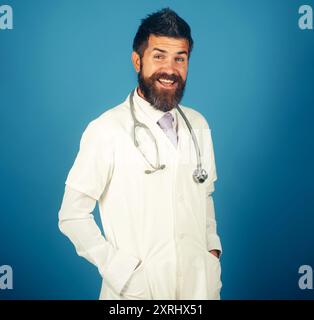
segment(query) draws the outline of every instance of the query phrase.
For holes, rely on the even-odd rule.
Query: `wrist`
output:
[[[214,255],[219,259],[220,255],[220,251],[216,249],[212,249],[214,250],[210,250],[209,252]]]

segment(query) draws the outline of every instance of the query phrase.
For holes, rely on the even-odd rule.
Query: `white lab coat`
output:
[[[108,110],[91,122],[83,133],[78,154],[66,180],[67,187],[85,194],[98,201],[105,239],[96,229],[96,236],[84,243],[79,234],[84,229],[70,221],[80,221],[79,215],[73,218],[61,216],[59,224],[60,228],[73,242],[79,255],[84,257],[97,266],[103,280],[99,299],[220,299],[221,279],[221,271],[220,260],[208,251],[214,249],[222,251],[219,237],[217,233],[214,206],[211,194],[214,190],[214,181],[217,179],[211,133],[205,118],[198,112],[190,108],[181,106],[195,131],[201,151],[203,167],[207,170],[209,177],[203,184],[198,184],[191,178],[196,165],[195,149],[187,127],[181,116],[177,114],[178,128],[178,145],[177,150],[160,127],[148,114],[153,109],[143,98],[138,105],[138,96],[136,93],[135,113],[138,120],[148,125],[157,140],[161,163],[166,165],[165,169],[147,175],[143,172],[150,167],[134,144],[132,133],[133,123],[130,112],[129,97],[121,104]],[[140,141],[147,157],[154,163],[156,154],[153,141],[146,135],[139,131]]]

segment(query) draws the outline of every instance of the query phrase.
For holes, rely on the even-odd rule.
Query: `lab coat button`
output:
[[[184,233],[180,233],[179,236],[180,239],[182,239],[186,236],[185,235]]]

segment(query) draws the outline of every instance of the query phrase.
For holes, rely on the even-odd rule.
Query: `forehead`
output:
[[[148,40],[148,44],[147,51],[151,52],[156,48],[160,49],[165,50],[170,53],[175,53],[179,51],[187,51],[188,53],[189,47],[189,43],[187,39],[181,38],[175,38],[171,37],[161,36],[150,35]]]

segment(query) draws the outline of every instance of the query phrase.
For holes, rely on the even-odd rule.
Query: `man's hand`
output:
[[[219,259],[220,253],[220,251],[218,250],[210,250],[209,252],[215,256],[217,256],[215,257]]]

